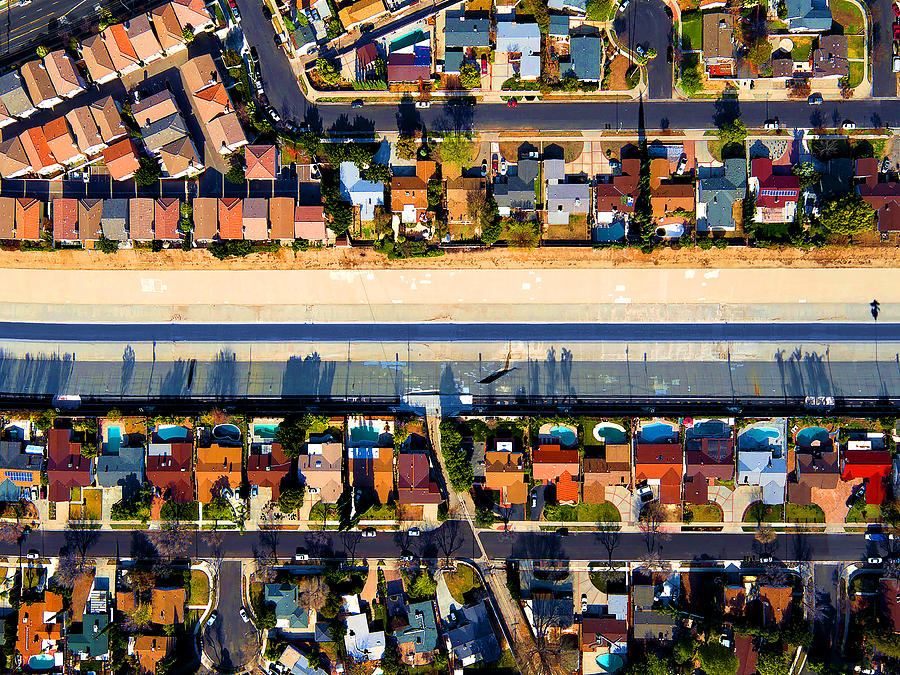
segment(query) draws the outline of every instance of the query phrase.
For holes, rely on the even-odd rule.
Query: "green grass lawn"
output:
[[[595,571],[589,573],[589,577],[593,586],[605,594],[608,589],[608,585],[612,582],[616,582],[621,584],[625,584],[625,575],[619,572],[605,571]]]
[[[848,37],[848,58],[852,59],[859,58],[865,58],[865,47],[864,36],[860,35],[857,35]]]
[[[465,675],[472,675],[488,671],[493,675],[518,675],[519,671],[510,650],[506,650],[501,658],[494,662],[486,664],[482,662],[469,666],[465,667],[463,671]]]
[[[863,78],[864,64],[858,61],[849,62],[849,84],[850,88],[858,86],[862,83]]]
[[[794,61],[808,61],[813,43],[813,37],[799,36],[798,37],[790,36],[794,46],[791,52],[791,56]]]
[[[581,503],[573,506],[567,505],[549,504],[545,505],[544,514],[544,519],[549,521],[578,522],[619,522],[621,518],[619,512],[611,502],[603,502],[599,504]]]
[[[723,522],[723,516],[722,509],[716,504],[709,503],[701,505],[687,505],[684,509],[693,515],[693,522],[700,522],[704,523],[713,522]]]
[[[396,505],[389,504],[387,505],[374,505],[367,510],[361,517],[362,520],[395,520],[397,516],[397,510]]]
[[[210,590],[208,577],[201,570],[191,570],[191,578],[189,592],[187,602],[188,605],[205,605],[209,600],[209,594]]]
[[[804,505],[792,504],[788,503],[785,506],[786,521],[790,522],[801,523],[805,522],[814,523],[825,523],[825,515],[822,509],[817,504]]]
[[[858,8],[853,4],[845,0],[834,0],[830,5],[834,22],[844,26],[844,35],[852,35],[861,34],[863,30],[863,18]]]
[[[863,501],[858,501],[850,508],[844,522],[854,523],[878,522],[881,517],[881,507],[877,505],[868,505]]]
[[[755,523],[759,521],[763,523],[769,523],[784,522],[783,515],[783,505],[772,506],[766,505],[761,502],[755,502],[748,507],[744,514],[743,519],[743,523]]]
[[[317,502],[311,509],[309,519],[310,523],[316,522],[320,522],[324,519],[329,520],[338,520],[340,516],[339,510],[335,504],[325,504],[321,502]]]
[[[480,587],[480,583],[470,565],[458,564],[455,571],[444,574],[444,579],[454,599],[461,604],[465,604],[466,600],[465,596],[472,590]]]
[[[682,50],[688,51],[693,50],[698,50],[702,48],[702,15],[698,12],[686,12],[682,14]]]

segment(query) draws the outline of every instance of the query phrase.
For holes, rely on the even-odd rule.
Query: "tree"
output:
[[[692,96],[698,92],[703,86],[702,73],[700,69],[698,59],[693,55],[689,55],[682,58],[681,69],[681,88],[686,95]]]
[[[245,176],[243,163],[240,155],[236,153],[229,158],[230,169],[225,173],[225,179],[231,183],[237,185],[241,185],[245,183]]]
[[[701,667],[707,675],[734,675],[737,671],[738,665],[738,660],[733,652],[722,644],[717,642],[708,642],[700,646],[698,653],[698,659]]]
[[[88,551],[99,538],[99,526],[95,521],[88,519],[70,519],[68,522],[65,537],[67,551],[72,551],[78,555],[81,563],[85,565]]]
[[[322,575],[303,576],[297,585],[299,594],[299,601],[301,605],[309,610],[314,610],[318,612],[324,608],[328,598],[329,592],[329,588],[327,583]]]
[[[537,247],[540,242],[540,234],[539,227],[535,222],[526,220],[527,221],[514,221],[507,226],[507,242],[511,247],[532,249]]]
[[[204,518],[213,520],[216,528],[219,520],[232,520],[234,516],[232,508],[227,499],[220,496],[216,496],[208,504],[203,505],[203,512]]]
[[[279,496],[277,504],[280,511],[285,514],[293,513],[299,510],[303,505],[305,493],[305,486],[292,487],[282,490]]]
[[[771,555],[772,549],[777,537],[775,530],[771,526],[764,524],[759,524],[756,529],[754,536],[755,544],[759,549],[760,553],[760,557],[767,557]]]
[[[793,175],[798,176],[800,189],[802,190],[818,182],[821,176],[811,161],[795,164],[792,168]]]
[[[831,200],[823,207],[820,218],[820,223],[829,233],[843,235],[851,235],[870,230],[873,224],[874,210],[872,206],[865,202],[861,196],[854,193],[850,193]]]
[[[665,520],[665,512],[657,500],[643,506],[639,516],[639,527],[646,549],[645,563],[651,567],[658,563],[660,550],[664,535],[660,530],[662,524]]]
[[[498,240],[502,233],[502,229],[499,225],[499,213],[495,199],[483,191],[470,193],[467,209],[468,214],[477,228],[481,233],[481,240],[488,244],[492,244]]]
[[[224,65],[228,68],[234,68],[240,66],[242,63],[242,59],[239,53],[235,49],[227,48],[222,53],[222,60]]]
[[[743,144],[747,135],[747,129],[745,124],[739,118],[732,121],[724,123],[718,130],[718,135],[723,147],[732,143]]]
[[[613,4],[612,0],[588,0],[586,7],[586,15],[589,20],[598,21],[607,21],[610,17],[612,10]]]
[[[452,133],[443,137],[440,147],[441,162],[461,168],[471,162],[473,149],[471,139],[465,134]]]
[[[549,598],[541,596],[532,598],[532,615],[533,641],[520,638],[517,647],[525,668],[526,675],[564,675],[577,671],[579,653],[558,629],[566,623],[560,604]]]
[[[598,524],[597,538],[607,551],[608,555],[608,564],[611,568],[614,551],[618,547],[620,540],[620,529],[616,526],[605,524]]]
[[[770,60],[772,52],[772,46],[770,42],[766,37],[760,36],[750,46],[746,55],[747,60],[756,66],[760,66]]]
[[[58,565],[53,577],[53,582],[64,588],[73,588],[78,578],[85,572],[91,569],[92,565],[79,558],[75,551],[67,549],[64,554],[60,556]]]
[[[632,662],[626,671],[626,675],[675,675],[674,671],[670,666],[668,661],[654,654],[646,654],[643,658]]]
[[[171,520],[162,524],[159,530],[154,530],[149,533],[150,540],[159,555],[169,561],[173,559],[186,556],[190,541],[190,534],[181,524],[178,520]]]
[[[409,135],[401,135],[395,143],[395,150],[399,158],[410,160],[416,158],[418,150],[418,144],[415,138]]]
[[[460,67],[460,85],[466,89],[480,88],[482,84],[481,81],[481,73],[479,67],[474,64],[466,63]]]
[[[17,543],[24,533],[24,528],[21,524],[5,521],[0,523],[0,541],[9,544]]]
[[[299,416],[290,416],[280,423],[276,431],[275,439],[281,446],[284,453],[289,457],[294,458],[299,457],[303,450],[306,441],[308,430],[315,425],[322,425],[327,424],[327,417],[320,415],[314,415],[309,412]]]
[[[185,26],[182,30],[182,36],[186,44],[190,44],[193,40],[195,36],[193,29],[189,26]]]
[[[150,186],[154,185],[158,182],[161,175],[161,170],[157,160],[142,156],[139,161],[141,166],[135,172],[133,177],[136,184],[140,186]]]
[[[36,54],[38,58],[42,59],[48,55],[49,51],[47,47],[41,45],[36,48]]]
[[[461,548],[464,542],[464,533],[460,525],[460,521],[454,520],[446,522],[439,528],[433,532],[434,537],[433,540],[444,559],[444,566],[450,566],[455,553]]]
[[[389,182],[391,179],[391,173],[389,168],[387,165],[380,163],[372,163],[365,172],[365,178],[370,181],[376,182],[380,181]]]
[[[757,671],[759,675],[789,675],[792,663],[792,658],[790,654],[781,649],[779,643],[774,648],[764,649],[759,652],[757,664]]]
[[[113,254],[118,252],[119,246],[119,242],[106,238],[101,232],[97,244],[97,248],[105,254]],[[97,453],[96,450],[96,446],[94,445],[93,449],[88,451],[86,455],[82,447],[82,456],[86,456],[95,457]]]
[[[341,81],[341,76],[339,71],[326,59],[321,57],[316,59],[316,66],[319,77],[324,82],[333,86],[337,86]]]
[[[454,420],[442,420],[440,424],[441,446],[441,454],[445,464],[452,488],[458,492],[466,492],[471,489],[474,481],[473,470],[465,452],[461,447],[462,439]]]

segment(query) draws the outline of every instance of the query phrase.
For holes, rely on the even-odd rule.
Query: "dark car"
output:
[[[250,60],[254,65],[259,65],[259,58],[257,50],[255,46],[252,46],[249,48]]]
[[[271,21],[272,19],[272,12],[270,8],[265,4],[263,4],[262,9],[263,14],[267,21]]]
[[[362,99],[355,99],[351,104],[351,108],[358,108],[362,107],[364,103]]]
[[[569,529],[565,527],[561,527],[556,530],[556,535],[559,537],[567,537],[569,533]]]

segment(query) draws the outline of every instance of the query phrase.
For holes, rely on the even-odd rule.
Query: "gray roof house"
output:
[[[557,183],[565,180],[565,163],[564,159],[543,159],[543,169],[544,179],[549,183]]]
[[[570,20],[568,15],[555,14],[550,16],[548,35],[558,40],[561,39],[565,40],[569,38],[570,24]]]
[[[541,46],[541,36],[539,27],[537,23],[521,23],[505,21],[497,23],[496,36],[496,52],[504,53],[540,54]]]
[[[301,652],[294,646],[288,644],[285,648],[278,660],[278,661],[287,671],[288,675],[327,675],[324,671],[312,665],[306,655]]]
[[[395,631],[394,635],[398,645],[411,644],[411,649],[418,654],[426,654],[437,649],[438,645],[438,636],[437,623],[433,604],[431,600],[412,604],[406,608],[408,625]]]
[[[482,601],[477,604],[451,610],[450,617],[442,623],[451,650],[456,658],[465,666],[469,666],[479,662],[490,663],[500,658],[501,654],[500,648],[484,603],[486,602]]]
[[[828,0],[786,0],[788,28],[790,32],[822,32],[830,30],[832,25],[832,15]]]
[[[507,175],[505,182],[495,183],[493,187],[494,196],[500,215],[509,216],[512,210],[535,210],[534,178],[529,182],[524,180],[518,175]]]
[[[549,9],[559,11],[568,11],[573,13],[582,15],[586,14],[586,4],[587,0],[549,0],[548,5]]]
[[[448,11],[446,15],[445,32],[445,48],[490,47],[490,19],[482,19],[466,18],[463,11]]]
[[[309,616],[307,610],[299,606],[298,588],[291,584],[286,584],[269,583],[264,586],[264,602],[273,604],[276,621],[276,628],[285,629],[295,629],[306,628],[309,622]]]
[[[143,447],[119,447],[115,452],[110,448],[104,447],[102,454],[98,457],[96,474],[98,485],[105,487],[123,486],[123,488],[133,489],[139,487],[143,480],[144,452]]]
[[[736,225],[733,213],[733,204],[745,197],[747,185],[747,173],[746,160],[741,158],[726,159],[723,173],[706,178],[702,178],[698,181],[697,216],[697,232],[722,231],[733,231]]]
[[[43,462],[43,447],[34,445],[28,445],[21,441],[2,441],[0,445],[0,475],[2,479],[0,483],[0,501],[16,501],[20,498],[21,488],[19,484],[28,485],[39,485],[40,473]]]
[[[559,183],[547,185],[547,200],[548,222],[552,224],[567,224],[571,214],[587,214],[590,207],[590,188],[588,184],[568,183]]]
[[[572,63],[570,72],[578,79],[584,81],[598,82],[601,78],[601,53],[602,41],[599,36],[591,35],[578,35],[572,36],[570,50]]]
[[[33,104],[26,91],[18,73],[14,72],[10,72],[0,77],[0,100],[6,108],[8,112],[11,116],[21,118],[29,116],[36,112],[37,108]]]
[[[127,240],[126,224],[128,215],[128,199],[107,199],[103,201],[101,220],[101,230],[104,237],[109,240],[121,242]]]
[[[188,135],[186,125],[180,113],[176,112],[142,127],[141,132],[144,144],[149,152],[158,154],[161,148]]]
[[[787,481],[787,462],[781,447],[773,446],[770,450],[753,451],[739,450],[737,464],[737,481],[739,485],[757,486],[761,488],[761,501],[768,505],[784,504]]]
[[[533,621],[533,617],[538,616],[542,623],[564,629],[571,627],[574,623],[573,578],[566,561],[538,561],[522,560],[520,564],[519,584],[521,596],[531,611],[529,621]]]
[[[384,204],[384,183],[380,181],[375,182],[362,179],[359,169],[354,162],[341,162],[340,167],[340,193],[342,198],[361,208],[360,219],[365,220],[373,220],[375,206]]]
[[[675,618],[671,615],[653,608],[655,593],[654,586],[643,584],[632,586],[632,597],[634,606],[633,619],[633,628],[634,638],[640,640],[656,640],[662,642],[667,642],[672,640],[676,622]]]

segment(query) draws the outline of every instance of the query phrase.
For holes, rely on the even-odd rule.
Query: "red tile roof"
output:
[[[81,443],[76,443],[69,441],[72,433],[70,429],[52,429],[48,436],[48,452],[47,471],[49,482],[50,499],[57,502],[62,501],[69,501],[71,487],[88,487],[91,483],[91,476],[90,472],[91,460],[81,455]]]
[[[533,453],[532,462],[534,480],[553,481],[567,470],[574,476],[579,475],[579,458],[577,450],[561,450],[559,445],[543,445]]]
[[[431,479],[429,462],[427,456],[423,454],[400,453],[398,457],[397,469],[398,473],[398,501],[402,504],[436,504],[442,501],[441,493],[435,481]]]
[[[248,145],[244,148],[245,152],[245,178],[249,180],[275,180],[276,176],[276,171],[277,149],[275,145]]]
[[[154,455],[148,456],[146,464],[146,475],[149,482],[159,488],[166,498],[178,502],[186,502],[194,500],[194,492],[191,480],[193,474],[191,465],[193,449],[192,443],[170,443],[171,454],[165,455]]]
[[[218,224],[219,222],[218,234],[219,238],[224,240],[231,239],[243,239],[243,201],[239,198],[220,198],[218,201]]]
[[[158,240],[180,240],[177,228],[180,217],[180,211],[181,201],[177,198],[159,198],[155,200],[154,212],[155,228],[155,235]]]
[[[564,471],[559,477],[556,486],[556,497],[558,502],[563,503],[577,503],[579,500],[579,485],[568,471]]]
[[[40,240],[40,228],[44,203],[38,199],[32,198],[17,198],[15,206],[15,238],[21,240]]]
[[[76,231],[78,219],[78,204],[77,200],[69,198],[54,198],[52,203],[53,207],[52,217],[53,219],[53,237],[55,241],[73,241],[78,239]]]

